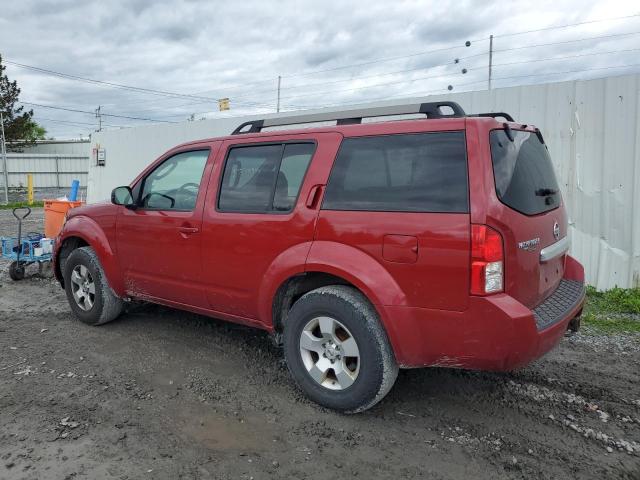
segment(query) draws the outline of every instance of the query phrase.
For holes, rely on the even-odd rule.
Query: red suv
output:
[[[282,344],[288,367],[302,390],[314,401],[334,409],[355,413],[375,405],[391,389],[400,367],[438,366],[503,371],[522,367],[557,345],[567,328],[577,328],[584,301],[584,268],[568,254],[567,215],[542,134],[534,126],[517,123],[506,113],[468,115],[453,101],[259,120],[243,124],[230,136],[191,142],[173,148],[145,169],[130,185],[114,189],[110,204],[96,204],[70,210],[54,252],[56,277],[64,287],[74,316],[87,324],[100,325],[116,318],[130,299],[145,300],[267,330]],[[264,131],[267,127],[320,122],[336,119],[336,126]],[[427,117],[382,122],[380,116],[419,114]]]

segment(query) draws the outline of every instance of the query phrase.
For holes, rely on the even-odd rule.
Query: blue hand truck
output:
[[[22,221],[29,216],[31,212],[30,207],[19,207],[13,209],[13,215],[18,221],[18,233],[17,237],[0,237],[2,257],[12,261],[9,268],[9,274],[11,279],[15,281],[21,280],[24,278],[26,266],[34,263],[38,263],[41,270],[44,263],[51,261],[52,256],[51,252],[43,253],[43,245],[41,245],[42,235],[37,233],[28,233],[25,238],[22,238]],[[17,212],[21,210],[26,210],[25,215],[19,216]]]

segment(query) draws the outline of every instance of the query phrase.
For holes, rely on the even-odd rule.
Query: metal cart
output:
[[[10,278],[15,281],[20,280],[24,278],[26,266],[35,263],[39,263],[39,271],[41,271],[45,263],[50,262],[52,256],[50,252],[44,253],[43,250],[48,247],[41,243],[43,236],[38,233],[28,233],[25,238],[22,238],[22,222],[31,212],[30,207],[20,207],[13,209],[13,214],[18,221],[18,233],[17,237],[0,237],[2,258],[11,260],[9,271]],[[17,212],[21,210],[27,210],[26,214],[19,216]],[[54,246],[50,244],[51,249]]]

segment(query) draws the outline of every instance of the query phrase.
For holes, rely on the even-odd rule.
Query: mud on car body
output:
[[[543,136],[535,127],[514,122],[507,114],[466,115],[457,103],[440,102],[251,121],[240,126],[230,136],[180,144],[156,160],[129,185],[113,190],[111,202],[72,209],[56,244],[54,272],[66,291],[73,314],[85,323],[100,325],[116,318],[129,298],[145,300],[267,330],[281,342],[290,372],[307,396],[325,406],[347,412],[359,412],[377,404],[392,387],[399,368],[435,366],[507,371],[526,365],[556,346],[569,326],[577,326],[584,299],[584,268],[568,254],[567,215]],[[268,131],[268,127],[327,121],[336,120],[336,126]],[[362,123],[363,118],[422,113],[427,118]]]

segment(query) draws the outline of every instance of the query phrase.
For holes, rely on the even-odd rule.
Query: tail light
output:
[[[473,224],[471,232],[471,294],[476,295],[488,295],[504,291],[504,252],[502,238],[500,234],[495,230],[485,225],[481,225]]]

